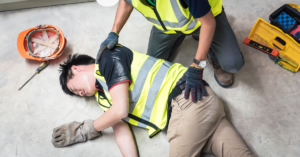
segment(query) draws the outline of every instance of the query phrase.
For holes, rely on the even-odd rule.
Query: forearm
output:
[[[124,83],[119,84],[114,87],[110,90],[110,92],[112,99],[113,105],[102,115],[97,119],[94,122],[94,127],[97,131],[101,131],[109,127],[113,126],[118,122],[124,118],[126,118],[128,115],[129,106],[128,105],[129,101],[128,96],[128,92],[129,84],[128,82],[124,82]]]
[[[208,52],[214,35],[216,24],[214,17],[213,19],[205,22],[207,23],[202,24],[200,31],[199,39],[199,43],[197,51],[195,58],[198,60],[205,60]]]
[[[93,122],[94,127],[97,131],[101,131],[115,125],[116,123],[126,117],[126,116],[120,114],[122,113],[117,113],[118,111],[114,109],[114,106],[113,106],[108,110],[106,112]]]
[[[115,18],[114,24],[113,27],[111,31],[114,32],[115,32],[119,34],[124,25],[128,19],[133,9],[133,7],[124,0],[120,0],[117,11]]]
[[[121,152],[123,157],[136,157],[138,156],[137,149],[132,133],[127,123],[126,123],[122,121],[118,121],[113,127],[113,128],[115,135],[116,141]]]

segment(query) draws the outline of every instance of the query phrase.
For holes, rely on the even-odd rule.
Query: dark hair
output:
[[[60,66],[59,69],[60,75],[59,80],[60,78],[60,84],[62,88],[63,91],[67,94],[71,95],[75,95],[74,93],[69,90],[67,86],[67,82],[71,79],[72,79],[73,75],[71,68],[74,65],[88,65],[93,64],[95,63],[95,59],[87,55],[81,54],[70,54],[67,58],[63,63],[58,66]]]

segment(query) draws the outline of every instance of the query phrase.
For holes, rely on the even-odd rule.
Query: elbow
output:
[[[198,20],[202,23],[201,27],[203,28],[203,27],[208,29],[211,28],[214,30],[216,27],[216,21],[214,17],[210,17],[212,18],[209,18],[205,20]]]
[[[119,110],[116,114],[117,115],[115,115],[118,120],[121,120],[127,117],[128,115],[127,109],[126,111]]]
[[[215,18],[212,18],[208,21],[206,21],[208,22],[203,25],[210,27],[211,28],[213,28],[213,31],[216,27],[216,22]]]
[[[216,22],[215,18],[213,18],[212,23],[213,27],[216,28]]]
[[[121,114],[120,115],[120,119],[124,119],[124,118],[128,117],[128,113],[126,112]]]

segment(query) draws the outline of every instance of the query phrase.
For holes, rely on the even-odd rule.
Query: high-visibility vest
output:
[[[131,5],[137,10],[152,24],[157,28],[161,30],[167,34],[176,34],[176,31],[180,31],[186,34],[190,34],[194,31],[202,25],[198,20],[193,17],[189,11],[189,8],[183,8],[181,4],[180,0],[155,0],[155,7],[151,6],[152,5],[147,5],[147,0],[124,0]],[[208,0],[211,7],[211,10],[214,16],[219,15],[222,11],[222,0]]]
[[[161,59],[157,59],[153,57],[131,50],[133,54],[133,60],[131,66],[131,84],[129,87],[129,112],[128,116],[124,120],[133,125],[136,126],[148,129],[150,138],[166,128],[167,123],[168,119],[168,97],[171,92],[175,87],[177,82],[183,75],[186,72],[187,68],[180,64],[167,62]],[[104,111],[107,111],[113,103],[110,95],[108,89],[105,79],[101,74],[99,70],[99,64],[96,62],[94,75],[103,88],[105,93],[100,92],[100,91],[95,94],[96,99],[100,106]]]

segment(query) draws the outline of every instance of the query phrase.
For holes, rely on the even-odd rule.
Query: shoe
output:
[[[193,33],[192,36],[195,40],[199,41],[199,35],[198,35],[195,33]]]
[[[232,86],[232,85],[234,81],[234,74],[227,72],[221,68],[221,66],[217,63],[213,61],[209,55],[207,55],[208,61],[209,59],[210,64],[212,64],[214,68],[214,77],[216,81],[220,86],[224,88],[228,88],[228,87]]]

